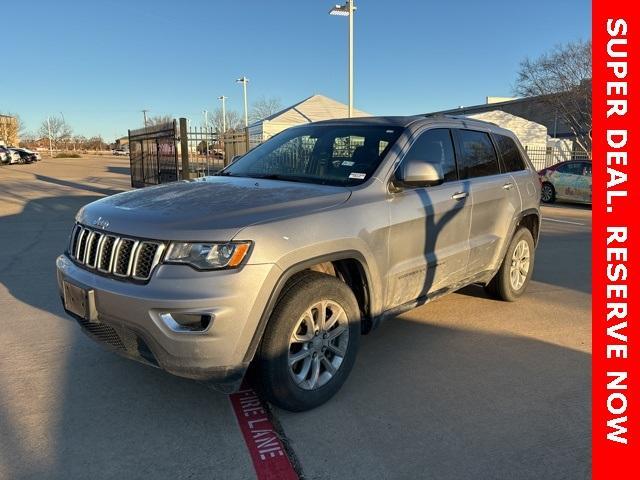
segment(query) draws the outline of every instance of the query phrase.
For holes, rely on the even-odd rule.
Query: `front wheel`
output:
[[[514,301],[524,293],[532,275],[535,253],[535,248],[533,238],[529,229],[521,227],[514,235],[507,249],[507,251],[499,270],[491,281],[485,288],[488,293],[495,298],[510,302]]]
[[[279,407],[292,411],[306,411],[327,402],[340,388],[348,376],[353,366],[358,348],[360,333],[360,314],[358,304],[352,291],[345,283],[334,277],[316,272],[306,272],[301,276],[294,279],[279,300],[267,326],[257,358],[257,375],[258,387],[268,400]]]

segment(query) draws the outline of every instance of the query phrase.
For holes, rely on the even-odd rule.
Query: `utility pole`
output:
[[[208,110],[204,109],[206,110],[203,110],[204,119],[205,131],[207,131],[208,127]]]
[[[348,98],[348,116],[353,117],[353,41],[354,19],[354,12],[356,11],[355,0],[346,0],[345,5],[335,5],[328,14],[338,16],[348,16]]]
[[[47,119],[47,123],[48,133],[49,144],[50,156],[53,157],[52,148],[52,138],[50,122],[50,118],[48,115]]]
[[[142,110],[141,110],[143,114],[144,120],[144,127],[147,127],[147,112],[150,110],[144,109]]]
[[[222,133],[226,133],[226,111],[225,102],[227,98],[225,95],[218,97],[219,101],[220,99],[222,103]]]
[[[248,114],[247,91],[247,85],[249,81],[249,79],[244,76],[236,80],[237,83],[242,83],[243,87],[244,107],[244,122],[245,128],[248,127]]]

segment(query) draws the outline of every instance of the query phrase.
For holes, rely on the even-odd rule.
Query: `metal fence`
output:
[[[141,187],[174,181],[178,179],[178,150],[176,146],[177,132],[176,120],[170,122],[134,130],[129,130],[129,140],[131,175],[131,183],[133,187]]]
[[[591,157],[591,152],[587,152],[583,150],[577,151],[569,148],[557,147],[533,146],[525,146],[525,149],[535,168],[538,170],[554,165],[560,162],[571,160],[589,160]]]
[[[247,131],[230,132],[220,135],[212,130],[199,127],[189,127],[185,118],[180,118],[179,122],[175,120],[165,123],[129,131],[129,139],[131,174],[131,186],[141,187],[214,174],[232,161],[234,157],[245,154],[250,148]]]

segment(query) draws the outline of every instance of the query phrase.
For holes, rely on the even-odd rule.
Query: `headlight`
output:
[[[243,261],[249,250],[251,242],[204,243],[172,242],[165,257],[165,262],[170,263],[179,263],[192,265],[196,268],[205,270],[231,268],[237,267]]]

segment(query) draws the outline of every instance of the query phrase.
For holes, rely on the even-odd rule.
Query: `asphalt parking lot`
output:
[[[504,479],[527,478],[580,479],[590,477],[591,247],[591,210],[581,206],[563,205],[542,208],[544,217],[532,284],[524,298],[513,304],[487,299],[479,288],[470,287],[388,321],[362,341],[358,361],[347,383],[331,402],[313,411],[297,414],[273,410],[305,479]],[[37,164],[0,167],[0,403],[0,479],[95,479],[125,478],[254,479],[254,469],[227,397],[203,386],[115,356],[91,342],[62,310],[55,285],[55,257],[64,249],[75,213],[85,203],[129,188],[128,158],[103,157],[45,160]]]

